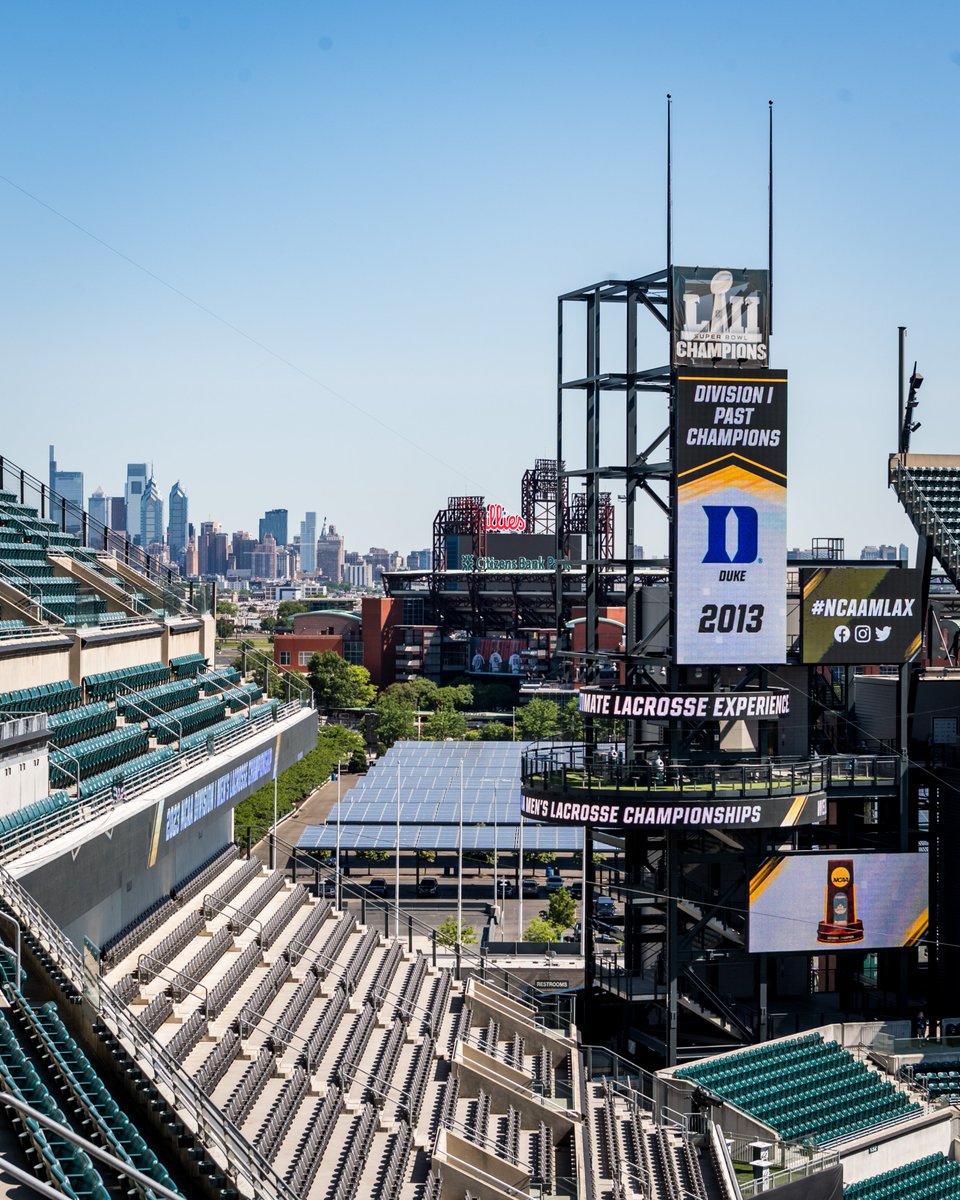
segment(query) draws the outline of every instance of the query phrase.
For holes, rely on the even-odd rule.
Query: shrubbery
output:
[[[277,809],[278,821],[331,777],[340,761],[345,769],[355,754],[363,752],[363,742],[360,735],[339,725],[326,725],[319,729],[317,746],[299,761],[280,774],[277,781]],[[273,781],[271,780],[236,807],[235,813],[235,828],[238,832],[251,825],[258,837],[271,827],[273,819]]]

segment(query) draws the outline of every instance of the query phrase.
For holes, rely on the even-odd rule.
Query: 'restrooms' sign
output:
[[[784,663],[787,639],[786,594],[787,375],[785,371],[689,368],[678,371],[675,440],[676,614],[676,661],[680,664],[717,664]]]

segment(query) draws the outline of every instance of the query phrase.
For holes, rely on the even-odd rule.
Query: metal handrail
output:
[[[30,577],[0,558],[0,570],[6,581],[26,598],[29,603],[29,607],[37,609],[37,618],[42,620],[49,624],[62,626],[66,625],[65,619],[59,615],[46,608],[43,603],[43,589],[36,586]],[[15,577],[26,582],[26,588],[14,582]]]
[[[166,1088],[171,1105],[192,1122],[201,1141],[222,1154],[231,1173],[248,1181],[252,1194],[272,1200],[297,1200],[296,1195],[270,1164],[210,1100],[195,1081],[143,1025],[109,985],[100,980],[100,1016],[114,1035],[127,1043],[126,1048],[158,1087]],[[68,982],[81,994],[83,987],[83,970],[81,953],[23,887],[0,865],[0,897],[39,941]]]
[[[212,757],[256,735],[265,729],[302,711],[301,703],[294,701],[277,709],[276,722],[269,712],[209,740],[206,745],[186,751],[177,751],[170,759],[124,778],[124,800],[129,801],[143,794],[163,782],[207,761]],[[112,787],[108,785],[73,805],[30,823],[21,829],[0,834],[0,863],[23,855],[70,829],[90,821],[115,807]]]

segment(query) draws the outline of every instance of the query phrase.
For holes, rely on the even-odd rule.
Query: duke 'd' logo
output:
[[[741,505],[702,505],[707,522],[707,550],[701,562],[708,564],[744,564],[757,562],[759,545],[759,520],[757,510],[751,506]],[[733,542],[731,554],[731,536]]]

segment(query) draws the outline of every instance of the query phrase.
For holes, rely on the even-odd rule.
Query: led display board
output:
[[[676,660],[680,665],[784,663],[787,639],[786,602],[787,372],[767,370],[758,375],[749,371],[697,368],[678,371],[675,442],[676,614]]]
[[[680,799],[676,796],[658,796],[655,791],[640,791],[632,800],[612,789],[607,797],[585,794],[580,798],[564,798],[523,794],[520,809],[526,818],[546,823],[584,827],[620,829],[643,827],[672,827],[741,829],[780,828],[820,823],[826,816],[826,799],[824,791],[813,791],[799,795],[767,796],[760,799],[738,798],[725,799],[706,793],[702,800]],[[536,786],[528,781],[524,788]]]
[[[920,650],[923,622],[920,601],[922,574],[919,570],[892,567],[842,567],[801,570],[801,653],[803,662],[813,664],[891,664],[908,661]]]
[[[631,692],[620,689],[585,689],[577,695],[579,711],[585,715],[640,718],[648,720],[663,719],[719,720],[774,719],[790,714],[790,693],[784,689],[700,693],[688,692]]]
[[[748,270],[721,268],[673,267],[673,364],[679,366],[747,365],[764,368],[769,362],[769,278],[767,270]]]
[[[928,855],[917,853],[852,853],[833,851],[809,855],[777,856],[767,859],[750,882],[749,897],[748,950],[752,953],[806,952],[814,953],[845,949],[879,949],[914,945],[925,935],[928,924]]]

